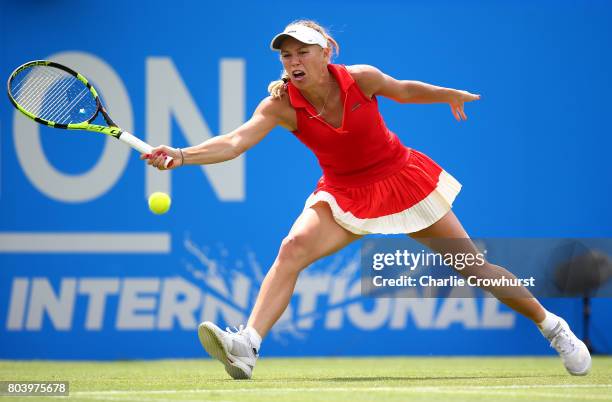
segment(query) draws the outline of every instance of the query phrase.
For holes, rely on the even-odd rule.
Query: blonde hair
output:
[[[339,46],[335,39],[321,26],[316,22],[312,20],[296,20],[287,25],[303,25],[316,30],[324,36],[327,40],[328,46],[331,50],[330,59],[335,55],[339,55]],[[283,71],[279,80],[272,81],[268,86],[268,91],[272,98],[280,98],[285,91],[286,84],[289,80],[289,76],[286,71]]]

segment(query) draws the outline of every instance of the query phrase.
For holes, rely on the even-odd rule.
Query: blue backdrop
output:
[[[483,94],[481,100],[467,106],[468,122],[456,123],[447,105],[401,105],[381,99],[381,109],[388,125],[408,145],[428,154],[465,185],[453,208],[470,234],[481,237],[610,237],[612,224],[609,150],[612,143],[607,119],[612,67],[612,4],[605,1],[574,2],[392,1],[311,2],[295,9],[288,2],[150,2],[39,0],[0,1],[0,77],[27,60],[48,58],[63,61],[92,79],[117,123],[153,144],[190,145],[230,130],[245,121],[282,70],[277,55],[268,49],[269,39],[294,18],[313,18],[328,27],[341,46],[338,64],[372,64],[396,78],[419,80]],[[233,325],[245,322],[261,279],[321,173],[314,157],[289,133],[279,128],[239,160],[208,168],[190,167],[163,174],[147,168],[129,148],[103,136],[41,128],[18,114],[5,99],[0,106],[0,358],[138,358],[203,356],[194,328],[203,318]],[[550,350],[533,325],[491,299],[431,299],[367,300],[359,297],[358,243],[308,269],[301,278],[291,307],[264,344],[263,355],[542,354]],[[599,350],[611,351],[610,299],[598,299],[594,306],[594,343]],[[146,195],[154,191],[168,191],[174,199],[171,212],[155,217],[146,208]],[[580,329],[579,300],[544,300],[545,304]]]

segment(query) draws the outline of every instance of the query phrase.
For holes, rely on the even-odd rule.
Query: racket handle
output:
[[[119,137],[120,140],[126,143],[133,148],[144,154],[151,154],[153,147],[128,132],[123,131]],[[173,159],[174,158],[167,156],[163,166],[166,168],[172,163]]]

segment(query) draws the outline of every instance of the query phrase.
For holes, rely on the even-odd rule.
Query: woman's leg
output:
[[[360,237],[344,229],[334,221],[330,208],[326,203],[318,203],[312,207],[305,210],[298,218],[282,243],[277,258],[264,279],[246,328],[241,327],[237,332],[224,331],[212,322],[202,322],[198,328],[198,334],[201,344],[209,354],[223,363],[226,371],[234,379],[250,379],[257,359],[262,339],[283,313],[290,301],[299,273],[311,263],[340,249]]]
[[[411,233],[410,236],[436,252],[443,253],[470,253],[474,254],[479,252],[455,215],[451,210],[441,219],[429,227],[418,232]],[[546,311],[525,287],[518,289],[513,288],[511,292],[520,297],[507,297],[508,289],[500,289],[490,288],[486,289],[509,307],[537,323],[541,323],[546,318]],[[500,266],[487,262],[481,267],[469,267],[457,272],[466,276],[474,275],[480,278],[498,278],[504,276],[510,279],[516,277],[504,268]],[[451,241],[436,241],[436,239],[458,239]]]
[[[336,223],[327,204],[321,202],[305,210],[297,219],[286,238],[282,242],[277,258],[266,275],[261,287],[247,325],[255,329],[263,339],[270,329],[280,317],[290,302],[299,273],[310,264],[321,258],[337,251],[360,237],[344,229]]]
[[[534,321],[538,326],[545,337],[551,342],[551,346],[555,348],[561,357],[567,371],[573,375],[586,375],[591,367],[591,358],[587,347],[571,330],[566,322],[561,318],[545,310],[525,287],[511,289],[512,297],[508,297],[508,288],[485,288],[501,301],[514,310]],[[449,211],[443,218],[426,229],[409,235],[436,252],[443,253],[470,253],[474,254],[479,252],[452,211]],[[515,278],[510,272],[499,266],[487,262],[482,266],[467,267],[459,271],[462,275],[467,276],[473,275],[484,278],[498,278],[502,276],[509,278]],[[444,241],[440,239],[457,239],[452,241]]]

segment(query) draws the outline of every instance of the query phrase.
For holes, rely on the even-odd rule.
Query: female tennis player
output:
[[[320,26],[312,21],[297,21],[290,24],[271,41],[271,48],[279,52],[284,71],[282,79],[269,84],[270,96],[261,101],[250,119],[232,132],[212,138],[196,146],[179,149],[166,146],[155,147],[151,154],[141,155],[151,165],[163,171],[165,156],[172,156],[176,162],[172,168],[188,165],[211,164],[233,159],[258,143],[276,126],[283,126],[314,152],[324,173],[281,246],[277,257],[264,280],[246,327],[242,326],[234,332],[222,329],[210,322],[201,323],[197,333],[205,350],[223,363],[228,374],[235,379],[250,379],[262,340],[287,307],[300,272],[314,261],[337,251],[367,233],[406,233],[438,253],[478,253],[477,249],[450,208],[461,187],[459,182],[423,153],[403,145],[395,134],[387,128],[378,108],[376,96],[383,96],[401,103],[447,103],[457,121],[467,120],[464,103],[478,100],[480,96],[464,91],[435,86],[415,81],[397,80],[369,65],[344,66],[331,63],[331,57],[339,51],[338,43]],[[507,305],[533,321],[560,355],[568,372],[574,375],[584,375],[590,370],[591,360],[587,347],[573,333],[563,319],[549,312],[523,287],[515,297],[504,297],[502,289],[487,289]],[[491,278],[515,278],[507,269],[487,262],[482,269],[462,269],[460,274]],[[466,239],[460,242],[436,242],[435,239]]]

